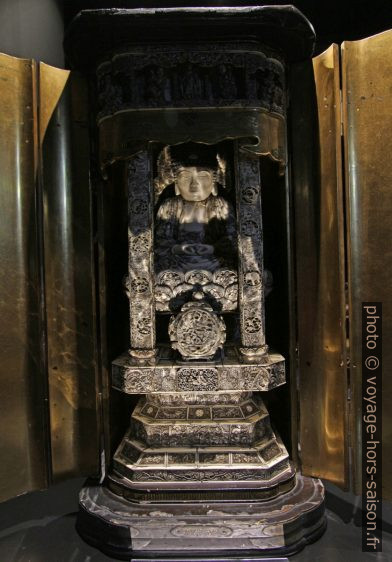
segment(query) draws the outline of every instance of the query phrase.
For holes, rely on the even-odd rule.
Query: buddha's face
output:
[[[180,167],[178,171],[175,184],[176,186],[176,193],[180,194],[184,200],[193,202],[206,200],[210,196],[214,189],[214,182],[213,171],[207,167],[189,166],[185,167]]]

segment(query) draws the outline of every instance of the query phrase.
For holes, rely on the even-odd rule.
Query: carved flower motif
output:
[[[144,252],[149,250],[150,242],[150,238],[148,233],[142,233],[135,236],[132,236],[130,241],[130,245],[131,251],[135,253],[139,253]]]
[[[131,281],[131,290],[132,290],[137,293],[143,293],[147,291],[149,287],[149,284],[147,279],[143,277],[137,277]]]
[[[146,335],[150,334],[151,330],[151,323],[149,319],[147,318],[143,318],[137,321],[137,329],[142,335]]]
[[[210,282],[211,278],[211,274],[209,272],[200,270],[195,270],[193,271],[189,271],[185,276],[185,281],[190,284],[192,285],[201,284],[199,285],[204,285]]]
[[[158,284],[166,285],[172,288],[178,285],[183,282],[183,275],[179,273],[175,272],[168,271],[164,271],[159,274],[157,280]]]
[[[148,209],[148,204],[145,200],[136,198],[130,202],[130,207],[131,213],[136,214],[144,214]]]
[[[260,272],[256,271],[249,271],[244,274],[244,284],[250,287],[256,287],[260,286],[261,282]]]
[[[245,320],[245,331],[252,334],[260,331],[262,326],[261,319],[256,316],[252,317],[250,317]]]
[[[227,269],[223,269],[216,271],[214,274],[214,281],[225,288],[232,284],[237,282],[237,276],[235,272],[231,270]]]
[[[249,220],[251,219],[244,221],[241,226],[242,233],[246,236],[251,236],[255,235],[258,231],[258,223],[254,220]]]
[[[257,200],[258,195],[259,191],[259,188],[255,186],[250,186],[245,188],[242,192],[242,199],[245,203],[252,204],[256,202]]]

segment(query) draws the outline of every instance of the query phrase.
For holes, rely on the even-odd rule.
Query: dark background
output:
[[[120,8],[155,7],[208,6],[286,5],[290,4],[296,6],[307,17],[314,27],[318,38],[316,48],[317,53],[321,52],[333,42],[340,43],[346,40],[360,39],[388,29],[392,27],[392,0],[386,0],[339,0],[319,1],[321,0],[277,1],[266,2],[251,0],[239,1],[227,0],[214,1],[208,0],[201,1],[171,0],[162,1],[152,0],[114,0],[110,1],[104,0],[63,0],[65,23],[67,24],[80,10],[86,9],[116,7]]]
[[[289,4],[288,0],[267,2],[251,0],[206,0],[202,1],[192,0],[31,0],[0,0],[0,52],[19,57],[32,58],[59,67],[65,66],[62,45],[64,28],[80,10],[116,7],[120,8],[155,7],[208,6],[281,5]],[[325,50],[332,42],[341,43],[346,40],[361,39],[392,28],[392,0],[331,0],[327,1],[313,0],[300,0],[291,2],[312,22],[317,35],[316,54]]]

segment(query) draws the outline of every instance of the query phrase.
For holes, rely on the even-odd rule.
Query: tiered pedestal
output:
[[[253,557],[268,552],[290,553],[299,549],[322,532],[324,525],[324,496],[321,482],[295,474],[286,449],[271,425],[268,412],[260,396],[253,390],[268,390],[285,382],[283,357],[270,354],[262,364],[243,364],[234,348],[230,348],[222,361],[183,364],[171,362],[162,351],[155,365],[140,366],[127,356],[120,357],[113,365],[113,385],[125,392],[144,393],[132,415],[130,428],[115,453],[111,469],[104,486],[88,486],[81,491],[78,529],[84,538],[111,555],[128,558],[132,556],[184,560],[184,554],[203,554],[203,560],[219,560],[218,554],[239,553]]]

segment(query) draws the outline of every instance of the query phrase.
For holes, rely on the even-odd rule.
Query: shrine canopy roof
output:
[[[230,41],[254,41],[281,54],[286,61],[293,62],[304,60],[311,57],[314,48],[315,36],[313,27],[304,15],[292,5],[276,6],[172,8],[126,9],[101,9],[81,11],[70,24],[65,34],[64,47],[69,65],[73,68],[85,69],[98,64],[115,53],[121,52],[134,45],[152,45],[184,42],[190,45],[201,42]]]

